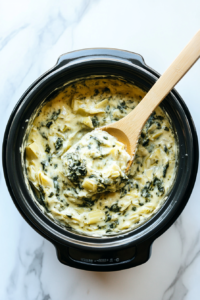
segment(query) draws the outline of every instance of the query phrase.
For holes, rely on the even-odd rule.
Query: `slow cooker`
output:
[[[55,89],[61,88],[67,82],[90,76],[112,76],[119,77],[132,82],[145,91],[149,90],[159,77],[158,73],[148,66],[141,55],[123,50],[99,48],[101,49],[87,49],[71,52],[60,56],[55,66],[40,77],[26,90],[14,108],[8,121],[3,142],[3,166],[6,183],[11,196],[17,208],[26,221],[41,235],[48,240],[55,246],[58,258],[60,262],[69,266],[81,269],[95,271],[115,271],[130,268],[145,263],[150,257],[151,249],[153,241],[169,228],[178,217],[189,199],[195,182],[198,166],[198,156],[199,156],[197,135],[192,118],[186,105],[175,89],[170,92],[161,105],[171,119],[176,132],[179,147],[177,163],[177,172],[174,184],[165,202],[158,212],[148,221],[134,230],[116,236],[100,237],[84,236],[65,229],[55,223],[44,214],[35,203],[32,198],[25,182],[20,150],[25,132],[27,128],[27,120],[44,99],[51,99],[55,94]]]

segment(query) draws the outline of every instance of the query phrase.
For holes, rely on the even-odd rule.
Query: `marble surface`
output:
[[[119,48],[137,52],[143,55],[148,65],[162,73],[200,27],[200,2],[196,0],[185,1],[177,0],[160,1],[156,0],[149,1],[145,0],[136,1],[126,0],[72,0],[33,0],[8,0],[0,2],[0,115],[1,125],[0,136],[1,142],[8,118],[15,104],[23,92],[33,81],[54,64],[60,54],[73,50],[91,47],[106,47]],[[200,300],[200,193],[199,174],[189,202],[181,215],[172,227],[154,242],[150,260],[144,265],[124,271],[107,273],[88,272],[74,269],[63,265],[58,262],[53,245],[36,233],[22,218],[15,207],[7,190],[1,166],[0,173],[1,208],[0,213],[0,300],[49,300],[108,299],[167,300]],[[187,104],[194,119],[198,133],[200,135],[200,98],[199,94],[200,60],[196,64],[177,86],[177,89]]]

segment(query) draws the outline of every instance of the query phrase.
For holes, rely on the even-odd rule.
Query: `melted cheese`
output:
[[[115,79],[89,79],[66,86],[55,98],[44,105],[39,113],[32,123],[26,144],[26,164],[28,179],[35,188],[40,201],[54,220],[60,224],[73,229],[81,233],[99,236],[107,234],[117,234],[135,228],[150,218],[160,207],[173,184],[175,173],[177,146],[174,135],[173,129],[168,118],[160,107],[156,109],[143,128],[135,158],[128,176],[124,172],[130,158],[122,144],[105,132],[93,130],[123,118],[138,104],[145,94],[141,89],[129,83]]]
[[[88,198],[95,194],[105,192],[115,192],[125,186],[126,182],[128,181],[128,177],[125,173],[128,163],[130,160],[130,155],[126,152],[124,144],[120,143],[116,138],[108,134],[107,132],[99,130],[95,130],[83,136],[81,140],[70,148],[67,152],[63,154],[61,158],[63,165],[64,175],[76,186],[76,190],[79,198]]]

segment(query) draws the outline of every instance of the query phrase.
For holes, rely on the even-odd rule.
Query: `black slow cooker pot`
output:
[[[140,265],[149,259],[153,241],[171,226],[183,210],[191,194],[195,182],[198,165],[198,143],[196,131],[189,111],[179,94],[174,89],[161,104],[170,117],[176,130],[179,147],[177,173],[174,185],[161,209],[147,222],[138,228],[127,233],[115,236],[98,238],[80,235],[62,228],[46,216],[33,201],[25,183],[20,149],[27,126],[26,120],[29,119],[36,107],[46,98],[51,99],[55,94],[55,89],[62,86],[66,82],[93,75],[99,76],[103,75],[121,77],[132,82],[143,90],[148,91],[158,78],[159,74],[145,64],[144,60],[140,55],[126,51],[113,49],[86,49],[65,54],[59,57],[56,65],[44,74],[31,85],[18,102],[11,115],[6,128],[3,144],[3,166],[5,179],[11,196],[20,213],[33,228],[56,247],[58,259],[62,263],[76,268],[95,271],[111,271],[120,270]]]

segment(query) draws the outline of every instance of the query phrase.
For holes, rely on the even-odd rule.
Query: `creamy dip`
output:
[[[122,144],[105,132],[96,129],[119,120],[132,111],[146,93],[132,84],[116,79],[103,79],[82,80],[69,85],[62,89],[54,98],[43,106],[29,127],[30,129],[26,143],[26,162],[27,176],[40,204],[44,207],[48,215],[60,224],[84,234],[97,235],[117,234],[137,227],[149,219],[162,205],[174,181],[177,149],[174,132],[169,119],[162,109],[158,107],[148,120],[142,131],[134,161],[127,175],[125,171],[130,157]]]
[[[128,163],[130,160],[130,155],[126,152],[124,144],[117,141],[117,139],[106,132],[97,129],[83,136],[81,140],[70,148],[61,158],[63,162],[64,175],[76,186],[77,193],[79,198],[87,198],[95,194],[105,192],[115,192],[125,186],[128,180],[128,176],[125,173]]]

